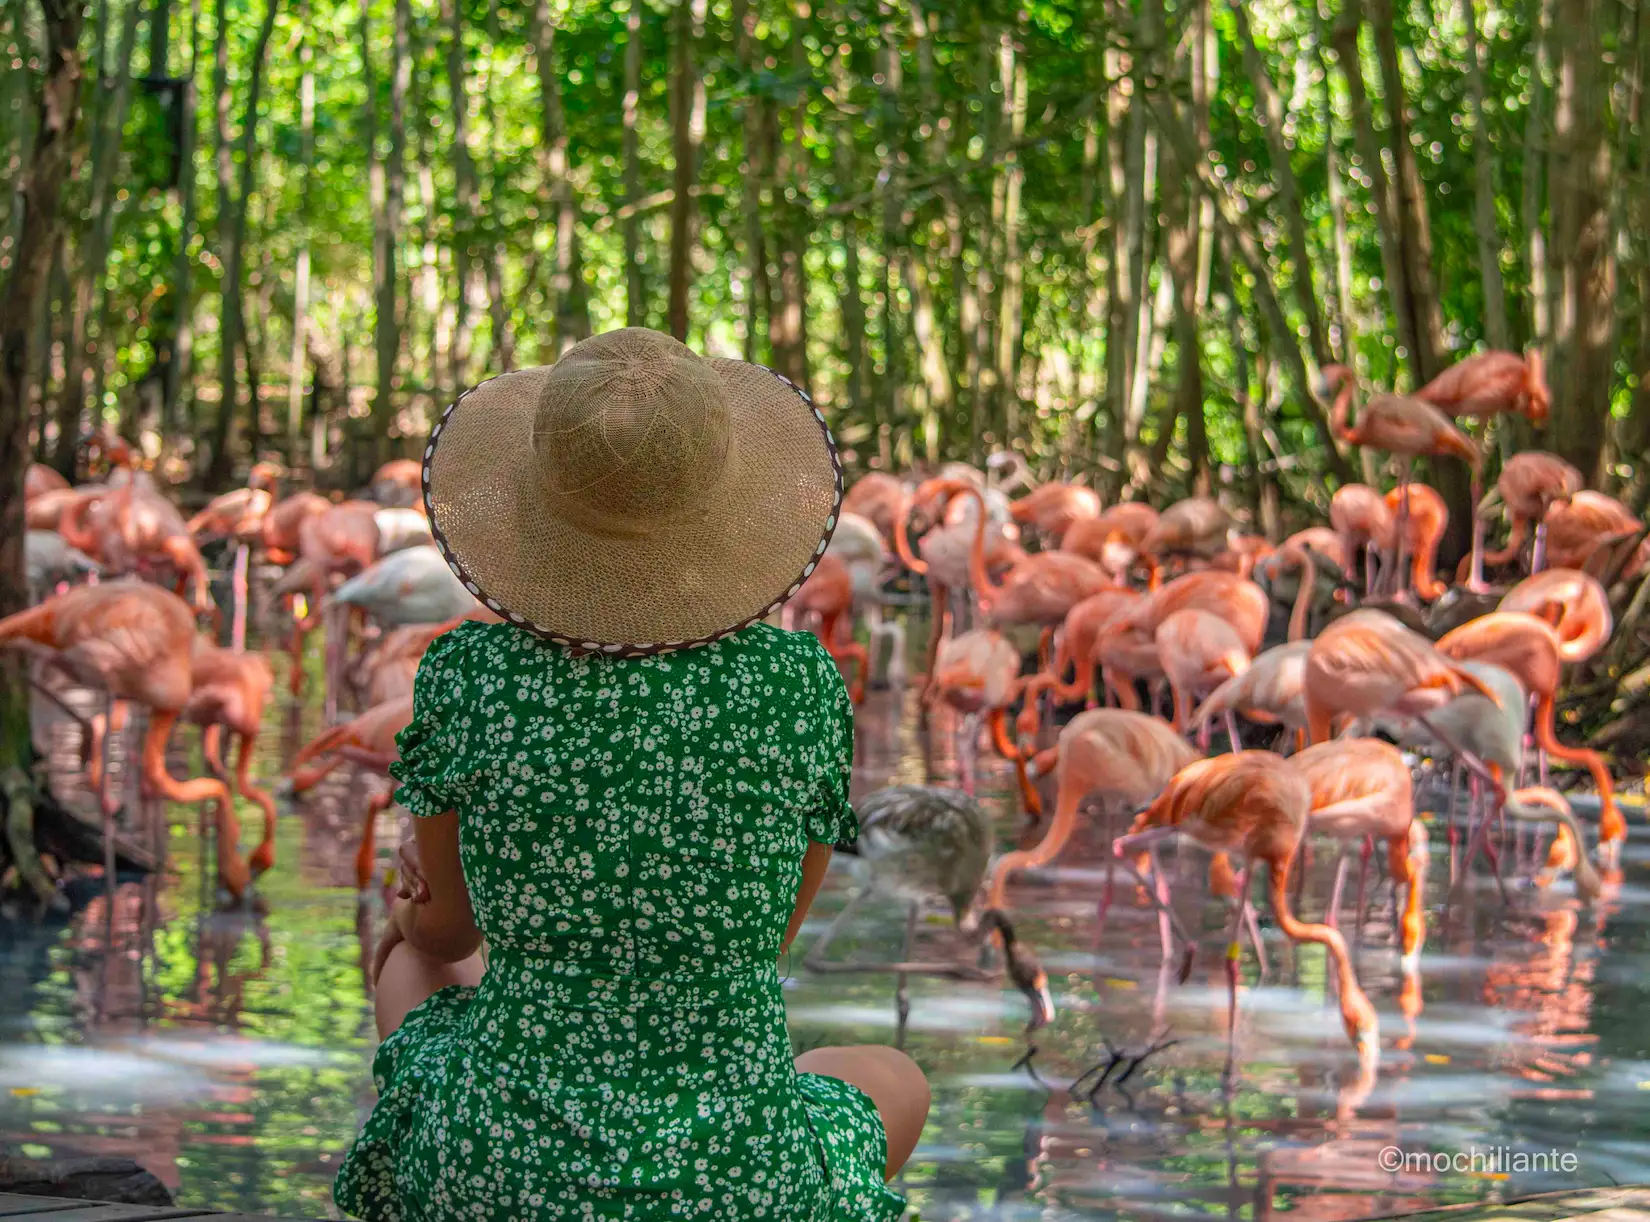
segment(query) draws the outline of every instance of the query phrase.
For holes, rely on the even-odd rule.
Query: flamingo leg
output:
[[[1531,574],[1533,575],[1542,571],[1545,564],[1546,538],[1546,527],[1544,521],[1537,524],[1534,534],[1531,563]]]
[[[1457,877],[1459,841],[1460,837],[1456,817],[1456,809],[1462,770],[1461,762],[1452,759],[1452,765],[1448,808],[1445,816],[1447,841],[1449,846],[1449,860],[1450,882],[1453,887]]]
[[[1326,913],[1325,923],[1333,928],[1338,928],[1339,911],[1349,864],[1343,845],[1337,859],[1336,873]]]
[[[376,824],[378,816],[391,802],[391,792],[375,792],[368,800],[364,816],[361,837],[355,862],[355,870],[358,892],[364,896],[369,888],[376,866]]]
[[[1373,853],[1373,837],[1366,835],[1363,840],[1360,852],[1360,866],[1355,901],[1354,930],[1361,930],[1364,914],[1367,883],[1371,857]]]
[[[1172,953],[1171,931],[1180,938],[1186,949],[1180,975],[1182,983],[1189,975],[1196,944],[1181,924],[1171,905],[1167,881],[1156,853],[1156,844],[1175,835],[1175,828],[1150,828],[1113,840],[1111,860],[1122,864],[1146,892],[1159,913],[1159,928],[1165,963]],[[1126,855],[1144,847],[1150,856],[1153,882],[1149,885]]]
[[[110,905],[109,914],[112,921],[113,890],[116,870],[115,837],[115,814],[117,807],[112,801],[107,791],[109,734],[105,734],[100,744],[100,754],[104,765],[103,776],[106,789],[100,794],[101,804],[104,858],[104,882],[111,892],[106,902]],[[115,699],[110,693],[106,698],[106,707],[109,724],[112,730],[116,723]]]
[[[938,652],[945,632],[948,609],[948,600],[945,588],[931,577],[929,581],[931,621],[925,659],[924,678],[925,688],[932,689]],[[926,701],[921,705],[920,724],[926,727],[928,719],[928,707]]]
[[[105,817],[112,816],[120,804],[111,792],[110,779],[109,741],[115,706],[114,698],[106,696],[105,709],[88,718],[86,748],[88,782],[98,799],[100,813]]]
[[[1165,964],[1171,960],[1173,947],[1172,911],[1167,880],[1154,845],[1147,850],[1151,861],[1153,880],[1153,891],[1157,906],[1162,960]]]
[[[250,551],[249,545],[242,543],[236,548],[232,580],[232,620],[231,647],[234,652],[243,652],[245,648],[248,607],[248,575]]]
[[[1249,911],[1248,897],[1251,863],[1247,861],[1238,876],[1238,896],[1226,933],[1224,953],[1226,982],[1228,991],[1227,1057],[1224,1072],[1224,1080],[1230,1082],[1235,1072],[1238,987],[1240,977],[1241,945],[1239,939],[1244,922],[1244,914]]]
[[[1225,727],[1229,736],[1230,750],[1233,754],[1244,750],[1239,734],[1235,713],[1229,710],[1224,715]]]
[[[1471,567],[1469,571],[1468,588],[1471,593],[1481,594],[1488,590],[1483,578],[1484,547],[1486,524],[1476,511],[1482,497],[1482,478],[1479,468],[1474,468],[1471,477],[1471,505],[1475,507],[1472,519]]]
[[[895,1047],[902,1049],[910,1010],[909,985],[909,973],[901,969],[896,975],[896,1003],[897,1023]],[[914,900],[909,902],[902,946],[901,965],[909,963],[916,935],[920,904]]]
[[[203,760],[211,774],[221,780],[227,781],[229,776],[228,771],[224,763],[221,750],[222,727],[215,723],[202,728],[201,737],[201,744]]]
[[[854,964],[829,964],[825,962],[825,953],[842,926],[869,893],[869,887],[851,893],[844,905],[804,957],[802,965],[811,971],[820,972],[854,970]]]
[[[1252,946],[1256,954],[1260,975],[1264,979],[1269,973],[1269,962],[1254,905],[1245,897],[1243,915]]]
[[[976,780],[977,745],[979,726],[975,714],[966,714],[959,718],[954,732],[958,774],[963,792],[974,797]]]
[[[262,838],[248,859],[248,867],[254,878],[271,869],[275,861],[275,839],[277,811],[273,796],[267,791],[251,783],[250,771],[258,734],[254,733],[240,736],[235,777],[235,791],[240,797],[250,800],[260,807],[263,817]]]
[[[1406,565],[1407,553],[1407,527],[1409,515],[1408,493],[1410,484],[1409,462],[1401,459],[1401,471],[1398,484],[1399,504],[1395,530],[1395,560],[1391,594],[1396,600],[1402,600],[1409,591]]]
[[[211,800],[216,803],[216,853],[219,879],[234,898],[239,899],[249,883],[249,872],[238,855],[239,829],[227,786],[215,778],[198,778],[180,782],[169,775],[165,762],[166,745],[178,719],[177,710],[152,710],[142,749],[142,777],[146,787],[170,802],[189,803]]]
[[[1507,905],[1511,902],[1500,867],[1499,854],[1489,839],[1489,831],[1494,819],[1494,810],[1489,810],[1478,820],[1465,854],[1457,886],[1465,882],[1470,873],[1473,861],[1482,850],[1490,861],[1502,901]],[[1490,800],[1498,807],[1502,796],[1497,792]]]

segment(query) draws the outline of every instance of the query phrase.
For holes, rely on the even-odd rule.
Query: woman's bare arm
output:
[[[481,933],[477,928],[459,856],[459,826],[456,814],[449,812],[441,816],[417,818],[413,822],[421,873],[430,898],[424,903],[400,902],[393,916],[405,940],[417,951],[441,962],[457,963],[475,953],[481,942]]]
[[[794,908],[785,931],[781,952],[788,950],[804,922],[828,869],[834,849],[831,845],[810,841],[803,859],[801,878]]]

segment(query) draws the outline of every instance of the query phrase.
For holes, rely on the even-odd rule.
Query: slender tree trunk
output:
[[[1530,96],[1524,133],[1520,215],[1524,231],[1528,236],[1527,271],[1531,341],[1539,350],[1547,347],[1551,333],[1551,296],[1546,239],[1542,214],[1542,168],[1549,163],[1544,156],[1547,150],[1547,76],[1550,60],[1548,45],[1552,23],[1553,0],[1535,0],[1535,19],[1530,74]]]
[[[670,333],[681,341],[688,337],[690,285],[695,234],[692,190],[697,178],[699,145],[704,135],[705,93],[703,78],[695,72],[695,47],[702,35],[706,12],[706,0],[678,0],[673,38],[673,66],[671,86],[671,113],[674,166],[669,260],[667,317]]]
[[[995,315],[995,270],[999,264],[997,245],[1000,230],[1001,178],[992,173],[991,207],[980,216],[974,232],[978,264],[969,278],[973,283],[973,318],[964,326],[968,331],[972,434],[979,459],[984,457],[987,445],[993,440],[991,425],[991,403],[995,388],[992,348],[990,338]],[[979,130],[982,150],[981,163],[987,167],[996,164],[998,135],[991,90],[988,84],[992,74],[994,50],[990,28],[981,26],[980,39],[980,65]]]
[[[1076,409],[1066,423],[1066,434],[1063,447],[1063,474],[1068,477],[1080,460],[1078,450],[1082,413],[1098,411],[1099,378],[1091,354],[1092,336],[1104,323],[1102,282],[1094,275],[1094,252],[1100,220],[1096,213],[1096,197],[1101,178],[1099,118],[1091,116],[1085,121],[1081,180],[1079,184],[1079,213],[1083,228],[1081,251],[1075,274],[1072,296],[1080,305],[1077,334],[1072,343],[1076,388]],[[1103,110],[1103,98],[1096,98],[1094,104],[1097,110]]]
[[[1243,51],[1246,72],[1260,102],[1264,118],[1263,131],[1278,192],[1278,207],[1285,224],[1296,298],[1300,304],[1306,324],[1309,347],[1315,363],[1321,366],[1329,361],[1329,348],[1317,293],[1312,280],[1313,257],[1310,250],[1300,193],[1285,135],[1285,114],[1283,101],[1254,40],[1244,3],[1231,5]]]
[[[937,463],[941,452],[942,423],[954,408],[952,379],[936,319],[933,292],[928,271],[918,251],[907,251],[904,262],[907,274],[907,286],[912,302],[912,331],[919,350],[928,415],[923,424],[924,457],[931,466]]]
[[[1389,145],[1396,169],[1396,198],[1400,219],[1401,255],[1418,344],[1411,365],[1418,386],[1441,374],[1449,360],[1433,264],[1433,249],[1427,191],[1421,179],[1410,134],[1408,100],[1400,68],[1391,0],[1369,0],[1372,32],[1384,84],[1389,124]],[[1456,458],[1430,460],[1430,481],[1444,499],[1449,511],[1449,523],[1438,553],[1446,567],[1469,549],[1474,509],[1469,470]]]
[[[242,281],[247,213],[257,158],[256,131],[264,65],[279,6],[279,0],[268,0],[250,67],[246,108],[239,142],[241,158],[237,184],[234,180],[234,162],[229,123],[230,92],[228,65],[226,0],[219,0],[216,91],[217,99],[220,257],[223,267],[221,287],[220,362],[221,399],[210,446],[210,462],[204,476],[209,487],[220,487],[230,479],[233,463],[234,424],[237,414],[237,357],[246,346]],[[249,386],[252,432],[257,433],[258,385]]]
[[[1612,77],[1603,65],[1600,33],[1606,19],[1606,0],[1556,0],[1553,31],[1558,57],[1558,84],[1554,124],[1553,175],[1550,182],[1555,248],[1560,254],[1553,336],[1556,358],[1552,417],[1548,432],[1555,450],[1580,469],[1590,486],[1601,486],[1612,383],[1615,265],[1610,209],[1611,149],[1607,118]]]
[[[805,140],[806,106],[812,91],[807,83],[810,71],[803,38],[810,25],[810,8],[807,3],[796,3],[791,14],[791,72],[797,83],[796,100],[790,112],[791,139],[788,143],[776,136],[775,164],[779,165],[779,178],[786,186],[786,192],[774,196],[772,213],[777,261],[778,306],[768,317],[774,369],[805,390],[810,383],[807,356],[807,284],[805,264],[808,230],[812,222],[807,214],[808,173]]]
[[[302,30],[299,54],[301,69],[299,93],[300,127],[300,149],[302,184],[300,200],[299,239],[295,268],[292,337],[288,366],[288,398],[286,428],[286,449],[289,466],[299,466],[302,452],[302,418],[307,366],[306,360],[311,263],[310,231],[314,168],[315,78],[313,68],[314,39],[311,24],[311,0],[302,0],[299,17]]]
[[[1398,231],[1418,343],[1413,362],[1418,385],[1436,376],[1447,363],[1441,311],[1435,284],[1429,208],[1410,139],[1408,102],[1398,59],[1394,19],[1390,0],[1369,0],[1372,32],[1382,74],[1389,121],[1389,145],[1397,172],[1395,199],[1401,220]]]
[[[1140,102],[1151,88],[1164,56],[1164,0],[1142,0],[1130,48],[1130,71],[1133,99],[1130,104],[1124,156],[1125,195],[1123,209],[1125,275],[1128,307],[1121,320],[1123,328],[1122,381],[1118,403],[1122,414],[1124,447],[1139,461],[1138,443],[1145,410],[1144,357],[1148,352],[1154,306],[1148,292],[1149,273],[1154,256],[1151,246],[1151,222],[1155,211],[1157,179],[1157,137]]]
[[[376,373],[372,429],[381,455],[393,418],[402,333],[399,299],[400,250],[405,191],[406,104],[412,76],[410,0],[395,0],[390,60],[389,143],[381,159],[377,154],[377,85],[369,63],[376,53],[370,40],[370,0],[362,0],[363,73],[365,78],[369,146],[375,149],[369,173],[369,190],[375,199],[374,284],[374,340]]]
[[[91,128],[90,183],[87,212],[90,219],[77,238],[77,257],[73,273],[74,299],[65,352],[65,374],[58,407],[59,433],[55,464],[64,475],[72,475],[82,416],[88,397],[88,381],[102,338],[93,325],[101,310],[113,224],[112,188],[124,159],[123,136],[141,5],[132,3],[123,16],[113,74],[115,87],[105,99],[100,86]],[[101,405],[92,404],[93,426]]]
[[[19,243],[0,294],[0,616],[11,615],[29,605],[24,556],[24,483],[30,458],[28,439],[31,393],[30,333],[36,321],[39,296],[45,291],[60,223],[60,193],[65,180],[72,177],[80,104],[82,6],[75,0],[40,0],[43,42],[33,106],[38,124],[21,172],[17,199]],[[26,785],[32,755],[28,690],[23,680],[23,663],[10,651],[0,662],[0,776],[18,776]],[[7,816],[19,830],[22,812],[8,807]]]
[[[623,187],[626,203],[633,208],[640,196],[640,168],[638,123],[640,103],[643,16],[646,9],[644,0],[629,0],[624,61],[624,93],[622,107],[623,139]],[[626,288],[626,320],[628,327],[644,326],[647,318],[644,273],[640,245],[640,219],[633,212],[625,218],[622,226]],[[742,49],[745,45],[748,15],[736,20]],[[748,52],[742,50],[741,63],[749,74]],[[748,139],[749,125],[747,120],[747,157],[751,156]],[[747,345],[754,330],[753,325],[747,333]],[[748,113],[751,104],[748,100],[744,106]],[[746,360],[753,358],[747,349]]]
[[[858,218],[852,210],[841,217],[841,241],[844,259],[842,291],[840,295],[844,359],[847,369],[844,399],[856,413],[866,412],[872,405],[867,374],[867,317],[862,293],[860,256],[861,234]],[[854,123],[839,119],[833,146],[833,164],[836,192],[840,198],[850,198],[858,188]],[[833,57],[833,87],[838,104],[846,104],[851,96],[853,80],[847,55],[839,53]]]
[[[556,313],[558,354],[589,335],[591,330],[582,267],[582,256],[577,229],[581,218],[571,176],[569,141],[560,88],[560,76],[555,40],[557,31],[548,0],[537,0],[534,11],[534,38],[542,111],[541,171],[547,185],[547,197],[555,222],[555,257],[551,289]]]
[[[898,269],[904,242],[902,219],[902,164],[895,150],[902,146],[903,118],[901,111],[903,68],[900,37],[891,21],[882,27],[882,82],[879,95],[880,128],[889,153],[889,163],[878,177],[882,192],[881,227],[881,265],[882,309],[880,323],[884,353],[883,389],[879,398],[883,411],[876,424],[878,457],[884,470],[893,464],[893,430],[903,417],[905,384],[904,338],[897,323]]]
[[[1400,225],[1392,185],[1385,169],[1380,142],[1376,132],[1361,63],[1360,42],[1362,11],[1360,0],[1348,0],[1333,31],[1333,42],[1349,93],[1358,158],[1371,183],[1370,191],[1380,234],[1379,248],[1383,267],[1383,277],[1401,341],[1413,369],[1420,342],[1401,248]]]
[[[1223,267],[1219,275],[1228,304],[1227,320],[1234,363],[1233,397],[1241,412],[1248,455],[1253,469],[1257,518],[1263,534],[1269,539],[1276,540],[1280,537],[1280,498],[1278,486],[1269,463],[1261,405],[1266,392],[1264,376],[1261,380],[1261,394],[1257,397],[1251,378],[1251,353],[1243,331],[1237,301],[1229,273]]]
[[[180,217],[175,240],[169,290],[158,304],[155,325],[155,370],[160,382],[160,419],[162,431],[170,433],[182,428],[181,397],[190,380],[193,353],[194,263],[190,249],[196,226],[196,202],[195,159],[198,107],[199,38],[202,0],[190,0],[188,67],[169,104],[176,108],[176,199]],[[150,76],[164,75],[164,64],[150,63]]]
[[[1354,311],[1352,253],[1347,229],[1345,191],[1339,164],[1333,91],[1325,50],[1326,36],[1317,0],[1312,1],[1315,29],[1313,52],[1318,76],[1322,84],[1322,95],[1326,194],[1331,214],[1335,267],[1334,333],[1331,338],[1330,351],[1344,362],[1348,359],[1353,347]]]
[[[1018,145],[1025,133],[1028,86],[1026,65],[1017,50],[1012,34],[1006,30],[1001,35],[999,51],[999,79],[1003,94],[1003,121],[1008,137],[1003,166],[1004,202],[1002,225],[1003,257],[1003,288],[998,320],[996,360],[997,380],[1002,406],[1003,437],[1006,442],[1020,435],[1017,362],[1022,338],[1023,269],[1020,244],[1021,201],[1024,173],[1019,160]]]
[[[515,341],[510,303],[506,300],[502,264],[505,252],[497,224],[490,215],[486,223],[484,269],[486,298],[490,320],[492,373],[508,372],[515,367]],[[483,95],[483,111],[488,132],[487,171],[491,198],[500,198],[502,188],[497,145],[499,132],[495,104],[500,40],[498,0],[488,0],[486,30],[488,48],[486,85]]]
[[[1492,348],[1505,350],[1511,347],[1511,337],[1506,315],[1504,289],[1500,265],[1502,245],[1496,214],[1494,153],[1486,118],[1482,51],[1480,44],[1475,0],[1459,0],[1467,37],[1467,72],[1469,96],[1475,131],[1473,140],[1475,205],[1474,219],[1484,305],[1485,337]]]
[[[1206,496],[1212,488],[1198,319],[1207,296],[1209,271],[1206,257],[1213,215],[1194,174],[1182,182],[1172,175],[1165,178],[1165,210],[1171,221],[1166,243],[1167,266],[1173,287],[1173,328],[1177,351],[1177,388],[1153,449],[1152,470],[1161,472],[1179,420],[1186,421],[1186,457],[1191,471],[1193,493]],[[1206,157],[1210,142],[1208,115],[1210,44],[1209,0],[1197,0],[1194,11],[1193,46],[1189,66],[1193,135],[1201,157]],[[1258,53],[1249,69],[1252,82],[1257,78]],[[1240,16],[1240,27],[1247,38],[1247,21]],[[1281,127],[1281,103],[1274,121]],[[1306,294],[1311,295],[1310,280],[1306,282]]]
[[[1207,160],[1198,156],[1195,138],[1173,111],[1171,102],[1148,96],[1143,100],[1154,114],[1171,151],[1179,173],[1194,173],[1214,203],[1215,233],[1223,251],[1237,256],[1253,278],[1253,293],[1281,362],[1301,397],[1302,410],[1324,443],[1324,460],[1335,477],[1343,481],[1351,479],[1351,470],[1338,449],[1327,419],[1319,404],[1310,396],[1310,380],[1300,345],[1274,290],[1271,269],[1262,246],[1242,223],[1242,213],[1228,183],[1216,175]]]
[[[45,463],[50,456],[50,441],[48,423],[51,417],[51,355],[56,333],[54,303],[64,297],[67,292],[63,250],[63,234],[61,224],[55,234],[44,291],[37,294],[35,333],[32,356],[37,363],[34,414],[38,419],[38,429],[34,445],[35,461]],[[18,157],[19,170],[28,160],[26,153]],[[21,105],[32,107],[25,92]],[[13,219],[21,221],[20,211]]]
[[[476,229],[482,210],[480,186],[470,147],[470,134],[467,59],[463,10],[457,0],[441,0],[442,18],[448,29],[446,56],[447,81],[452,125],[452,151],[456,202],[453,239],[454,281],[452,332],[447,380],[453,394],[461,393],[469,384],[473,326],[471,305],[484,291],[482,261]]]

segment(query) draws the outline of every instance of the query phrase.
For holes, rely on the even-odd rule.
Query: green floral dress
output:
[[[459,813],[461,863],[491,958],[479,988],[445,988],[415,1009],[377,1052],[373,1070],[380,1098],[338,1175],[334,1198],[348,1213],[371,1220],[546,1219],[870,1222],[900,1218],[904,1202],[882,1183],[886,1136],[870,1099],[842,1081],[795,1072],[776,962],[808,842],[849,842],[858,832],[847,794],[852,755],[851,709],[837,668],[814,638],[757,624],[708,646],[637,659],[574,655],[508,624],[464,624],[435,641],[416,675],[414,720],[400,736],[399,799],[415,816]]]

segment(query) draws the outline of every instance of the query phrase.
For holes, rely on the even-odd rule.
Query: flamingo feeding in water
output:
[[[1113,842],[1113,862],[1143,848],[1151,855],[1153,881],[1167,953],[1169,925],[1175,925],[1166,878],[1156,858],[1156,844],[1181,834],[1211,852],[1242,855],[1244,862],[1238,877],[1237,901],[1226,938],[1226,966],[1229,1001],[1228,1024],[1228,1074],[1234,1061],[1240,924],[1247,909],[1248,884],[1255,864],[1267,864],[1271,907],[1279,929],[1294,942],[1310,942],[1324,945],[1337,976],[1340,1009],[1345,1030],[1363,1058],[1373,1059],[1378,1049],[1377,1016],[1359,984],[1344,938],[1332,926],[1300,922],[1293,914],[1288,897],[1288,877],[1308,823],[1312,800],[1311,784],[1294,763],[1268,752],[1244,751],[1193,762],[1174,776],[1159,797],[1136,819],[1131,832]],[[1183,930],[1179,933],[1189,952],[1195,948]]]
[[[142,582],[125,580],[74,588],[35,607],[0,620],[0,647],[27,641],[46,648],[54,662],[80,682],[102,688],[110,702],[127,701],[146,706],[150,715],[141,750],[140,779],[145,790],[173,802],[213,801],[216,805],[216,852],[219,881],[238,900],[249,882],[249,871],[238,855],[239,829],[226,785],[215,777],[176,781],[166,770],[165,751],[173,729],[187,705],[193,689],[194,618],[187,603],[162,588]],[[108,793],[99,793],[106,813],[113,810]],[[100,786],[106,783],[106,771],[99,769]]]

